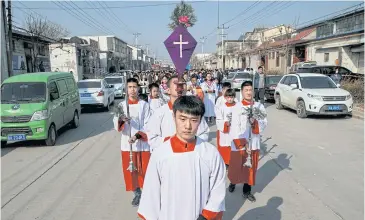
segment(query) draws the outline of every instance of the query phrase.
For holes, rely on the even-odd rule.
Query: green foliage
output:
[[[168,26],[171,30],[173,30],[178,26],[180,25],[179,20],[180,17],[183,16],[187,16],[189,19],[188,24],[189,25],[184,27],[188,27],[188,26],[192,27],[197,21],[197,19],[194,13],[194,11],[193,7],[189,4],[188,4],[183,1],[181,1],[175,8],[170,16],[171,22]]]

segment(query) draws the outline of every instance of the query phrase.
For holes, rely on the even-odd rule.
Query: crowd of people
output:
[[[230,193],[234,193],[236,184],[243,184],[243,197],[254,203],[256,199],[251,192],[251,188],[255,183],[256,170],[258,166],[260,143],[260,136],[267,124],[265,108],[262,103],[254,101],[253,85],[251,81],[243,82],[241,86],[242,100],[236,99],[236,93],[228,82],[222,83],[223,75],[220,71],[201,70],[197,71],[187,71],[181,76],[171,72],[161,72],[133,74],[127,81],[127,100],[119,103],[120,114],[116,114],[113,120],[115,129],[121,133],[121,147],[122,167],[126,190],[134,192],[132,206],[139,206],[138,215],[141,219],[152,220],[168,220],[172,219],[191,220],[206,220],[221,219],[225,210],[226,180],[227,175],[230,182],[228,188]],[[210,130],[209,125],[215,122],[217,126],[217,142],[215,147],[208,142]],[[260,113],[261,117],[253,117],[248,114],[250,108],[256,108]],[[141,87],[148,88],[148,96],[144,95]]]

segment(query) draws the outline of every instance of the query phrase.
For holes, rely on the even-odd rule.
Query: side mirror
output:
[[[109,85],[109,88],[114,88],[114,85]]]
[[[290,87],[293,89],[297,89],[298,87],[298,85],[296,84],[290,84]]]

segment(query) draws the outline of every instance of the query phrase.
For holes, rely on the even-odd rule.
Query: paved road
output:
[[[364,122],[356,119],[326,119],[320,118],[298,119],[294,113],[286,110],[277,111],[273,106],[268,106],[269,125],[263,137],[262,156],[257,178],[257,184],[254,188],[257,199],[256,203],[244,202],[240,194],[241,187],[238,187],[234,194],[227,193],[225,219],[298,220],[328,220],[343,219],[352,220],[363,219],[363,143]],[[44,220],[75,220],[86,219],[105,220],[136,219],[136,208],[130,207],[131,193],[126,193],[122,177],[119,144],[119,135],[113,130],[111,113],[98,112],[81,114],[81,126],[74,130],[65,130],[60,136],[56,147],[44,147],[36,143],[28,143],[14,144],[2,150],[2,220],[29,220],[33,219]],[[215,141],[214,134],[215,126],[212,126],[211,141]]]

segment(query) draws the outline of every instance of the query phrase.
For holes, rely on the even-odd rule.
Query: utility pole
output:
[[[11,4],[11,0],[8,0],[8,8],[7,6],[8,12],[8,35],[9,51],[8,66],[9,76],[10,78],[13,74],[13,70],[12,59],[13,55],[12,38],[12,21]]]
[[[221,39],[221,50],[222,66],[222,70],[224,70],[224,56],[225,52],[224,48],[225,50],[224,45],[224,39],[227,34],[224,34],[224,30],[228,29],[230,27],[226,27],[225,29],[224,25],[223,23],[221,28],[219,28],[221,31],[221,35],[220,33]]]
[[[138,64],[138,59],[139,61],[138,56],[139,47],[138,44],[138,37],[142,34],[140,33],[133,33],[133,34],[135,38],[135,46],[137,49],[137,66]],[[141,61],[139,67],[140,65],[140,71],[142,71],[142,57],[143,59],[142,54],[142,49],[140,50],[141,52]]]
[[[200,38],[201,40],[201,48],[203,54],[204,52],[204,48],[205,40],[208,38],[204,36]]]

